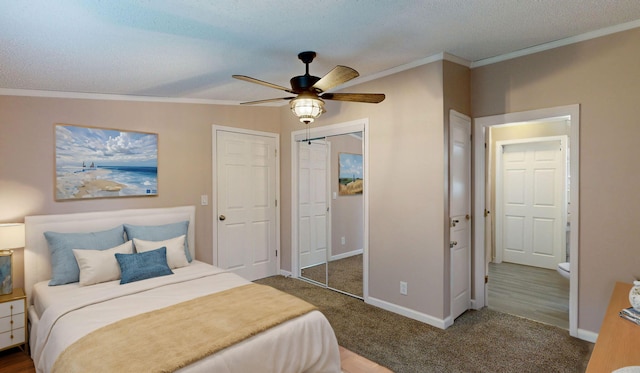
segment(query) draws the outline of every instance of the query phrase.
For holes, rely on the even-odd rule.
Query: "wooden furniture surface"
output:
[[[631,284],[618,282],[615,286],[595,345],[586,370],[587,373],[611,372],[622,367],[633,366],[640,366],[640,326],[622,318],[618,315],[620,310],[630,307],[629,297],[629,292],[632,286]]]
[[[22,346],[26,352],[27,331],[26,302],[26,297],[23,289],[17,288],[10,294],[0,295],[0,350],[2,350],[17,346]]]

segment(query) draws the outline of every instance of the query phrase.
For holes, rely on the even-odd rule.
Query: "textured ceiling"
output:
[[[231,74],[241,74],[288,87],[290,77],[304,74],[304,65],[296,58],[299,51],[314,50],[319,55],[309,68],[312,75],[322,76],[337,64],[349,66],[359,71],[362,79],[445,52],[471,62],[478,61],[546,43],[624,24],[628,27],[640,27],[640,4],[637,0],[367,0],[264,1],[260,0],[156,0],[152,1],[132,0],[36,0],[14,1],[0,1],[0,89],[4,94],[24,90],[162,97],[194,101],[234,103],[282,96],[282,92],[233,79]]]

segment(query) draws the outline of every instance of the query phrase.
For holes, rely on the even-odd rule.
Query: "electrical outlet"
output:
[[[344,245],[346,244],[346,239],[343,235],[343,237],[341,237],[341,244]]]
[[[400,293],[403,295],[407,295],[407,282],[401,281],[400,284]]]

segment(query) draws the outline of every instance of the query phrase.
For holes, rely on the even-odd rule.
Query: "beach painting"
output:
[[[363,160],[361,154],[343,153],[339,153],[339,195],[355,195],[363,193]]]
[[[158,196],[157,178],[158,135],[156,134],[61,124],[55,124],[55,195],[57,201],[96,198],[148,196]]]

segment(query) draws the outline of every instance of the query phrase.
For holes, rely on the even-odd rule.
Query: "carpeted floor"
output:
[[[358,299],[322,288],[297,279],[274,276],[256,282],[269,285],[299,297],[317,306],[325,315],[333,326],[340,345],[384,366],[398,373],[422,372],[584,372],[593,344],[569,336],[566,330],[494,311],[486,308],[479,311],[468,311],[457,319],[454,325],[444,330],[368,305]]]

